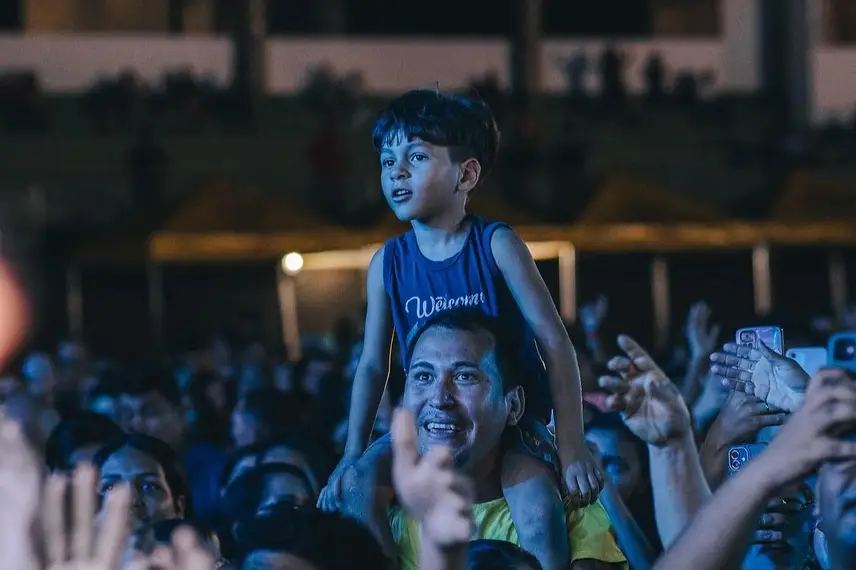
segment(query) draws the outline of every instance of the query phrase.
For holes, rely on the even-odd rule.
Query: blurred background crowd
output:
[[[483,99],[495,113],[503,135],[499,164],[473,202],[476,214],[509,222],[528,243],[577,349],[587,406],[586,431],[621,499],[656,554],[670,544],[655,519],[649,443],[603,404],[606,394],[596,381],[615,352],[616,334],[630,334],[649,350],[686,402],[704,476],[714,491],[724,479],[728,445],[754,442],[760,428],[741,399],[708,372],[708,358],[743,325],[782,326],[787,347],[825,347],[831,333],[856,328],[856,225],[856,171],[849,157],[856,146],[856,87],[850,73],[856,61],[856,11],[851,2],[831,0],[601,0],[592,4],[539,0],[434,0],[429,9],[371,1],[205,0],[146,1],[0,0],[0,249],[19,273],[34,307],[33,324],[20,353],[6,363],[0,385],[6,415],[21,420],[50,471],[64,472],[94,458],[101,488],[154,471],[161,479],[139,483],[146,507],[135,511],[134,540],[156,542],[171,534],[177,519],[194,521],[215,557],[239,565],[256,551],[294,552],[318,568],[337,568],[326,535],[349,545],[351,561],[380,555],[367,530],[310,510],[346,442],[351,381],[361,352],[366,266],[377,245],[406,229],[391,216],[380,191],[369,134],[377,111],[391,96],[417,86],[466,91]],[[813,533],[774,532],[788,558],[746,562],[748,568],[821,568]],[[403,380],[397,363],[375,425],[375,437],[388,432]]]

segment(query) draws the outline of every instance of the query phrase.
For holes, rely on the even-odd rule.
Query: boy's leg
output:
[[[522,548],[535,556],[545,570],[565,570],[570,562],[570,546],[564,507],[560,491],[561,479],[559,478],[554,456],[539,449],[541,442],[534,446],[526,442],[533,437],[515,427],[511,428],[514,441],[506,450],[503,456],[501,473],[503,490]]]
[[[356,519],[366,525],[378,539],[388,555],[393,556],[395,552],[395,545],[390,528],[387,512],[394,499],[394,491],[391,479],[391,465],[392,449],[390,436],[386,436],[373,443],[355,465],[343,474],[342,484],[343,492],[342,513]]]

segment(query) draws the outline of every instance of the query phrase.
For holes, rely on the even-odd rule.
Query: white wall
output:
[[[326,62],[339,72],[361,71],[367,90],[375,92],[396,92],[419,86],[430,87],[439,82],[441,88],[452,89],[465,85],[470,78],[494,69],[504,83],[508,78],[508,44],[500,40],[491,41],[335,40],[271,40],[268,44],[268,86],[271,93],[293,92],[301,83],[309,65]],[[0,36],[0,69],[31,68],[37,71],[46,90],[56,92],[75,92],[86,88],[100,75],[133,69],[146,81],[157,82],[164,71],[186,67],[226,83],[230,77],[230,45],[227,38],[210,36],[169,37],[129,35],[27,35],[23,36]],[[734,69],[734,54],[727,53],[723,41],[664,41],[619,42],[628,59],[627,85],[635,92],[642,88],[642,68],[648,53],[660,50],[670,71],[685,69],[713,73],[714,89],[738,89],[751,79],[751,69]],[[856,99],[856,49],[833,49],[825,46],[815,49],[814,119],[822,119],[850,112]],[[594,59],[603,48],[604,42],[551,41],[543,43],[541,61],[544,90],[558,92],[564,87],[562,60],[581,49]],[[592,61],[589,86],[597,88],[596,62]]]

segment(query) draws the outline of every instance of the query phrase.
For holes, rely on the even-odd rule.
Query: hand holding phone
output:
[[[807,374],[813,375],[827,365],[828,357],[828,352],[826,347],[796,347],[787,350],[786,356],[799,364]]]
[[[723,385],[732,389],[752,394],[772,407],[791,412],[797,409],[802,402],[809,376],[795,361],[776,352],[765,342],[757,342],[757,348],[751,345],[748,335],[744,335],[745,345],[730,343],[726,344],[721,351],[711,355],[712,364],[711,373],[720,379]],[[758,341],[759,337],[754,335],[752,343]]]

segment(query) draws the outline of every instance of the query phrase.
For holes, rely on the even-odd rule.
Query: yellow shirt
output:
[[[584,559],[592,559],[610,563],[624,563],[626,559],[618,547],[610,531],[611,523],[603,507],[598,503],[582,509],[575,510],[565,503],[565,508],[572,561]],[[496,500],[474,505],[473,511],[476,530],[473,539],[489,539],[505,541],[520,546],[518,535],[512,521],[510,510],[504,497]],[[396,507],[390,510],[389,516],[392,535],[396,543],[400,570],[418,570],[419,548],[419,524],[404,513],[401,509]]]

